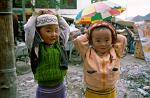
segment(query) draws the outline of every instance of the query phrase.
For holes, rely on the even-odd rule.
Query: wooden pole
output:
[[[14,46],[13,28],[12,11],[12,0],[0,0],[0,98],[17,98],[16,95],[16,74],[15,63]]]

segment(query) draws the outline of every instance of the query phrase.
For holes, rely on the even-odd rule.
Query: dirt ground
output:
[[[121,62],[122,66],[121,67],[121,75],[120,79],[117,83],[117,98],[150,98],[150,96],[148,96],[148,93],[150,93],[150,64],[149,64],[143,60],[135,58],[133,55],[129,54],[123,58]],[[84,86],[83,77],[82,67],[81,63],[77,63],[70,63],[68,73],[65,79],[65,82],[67,90],[66,92],[67,94],[67,98],[84,98],[85,84]],[[37,84],[34,80],[34,78],[32,72],[29,72],[29,73],[22,75],[18,75],[17,78],[17,98],[35,98],[35,96]],[[139,90],[139,88],[145,91],[146,91],[147,97],[143,97],[145,93],[141,93]]]

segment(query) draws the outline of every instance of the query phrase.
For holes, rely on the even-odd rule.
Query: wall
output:
[[[76,14],[83,8],[87,6],[91,3],[91,0],[77,0],[77,9],[60,9],[59,12],[61,15],[71,18],[75,18]]]

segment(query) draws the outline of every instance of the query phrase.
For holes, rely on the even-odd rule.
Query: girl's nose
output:
[[[101,45],[104,46],[107,44],[105,42],[101,42]]]

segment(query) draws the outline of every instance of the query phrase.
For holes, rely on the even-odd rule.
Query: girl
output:
[[[87,33],[83,35],[77,36],[76,38],[74,37],[73,41],[75,46],[79,51],[83,59],[84,71],[84,78],[87,88],[85,93],[85,97],[88,98],[116,98],[116,95],[115,84],[119,77],[120,65],[120,59],[124,49],[126,43],[126,39],[124,36],[116,34],[115,30],[112,25],[106,22],[102,21],[98,21],[90,26],[89,29],[89,33]]]
[[[48,12],[44,11],[39,15],[35,17],[37,18],[30,18],[25,26],[26,36],[26,41],[30,51],[31,51],[31,66],[36,82],[37,80],[38,86],[36,94],[36,98],[66,98],[65,93],[65,87],[63,83],[65,74],[66,74],[67,68],[67,64],[64,53],[62,47],[63,46],[64,46],[68,39],[69,33],[69,25],[60,17],[56,17],[56,15],[47,13]],[[60,28],[58,28],[62,26],[62,24],[66,31],[67,32],[60,32]],[[34,35],[33,34],[34,28],[33,26],[35,23],[36,31]],[[64,35],[66,36],[61,36],[61,40],[62,42],[61,44],[59,35]],[[34,36],[34,39],[30,39],[33,38],[30,36]],[[27,42],[30,40],[32,42]],[[31,48],[29,47],[32,46]]]

